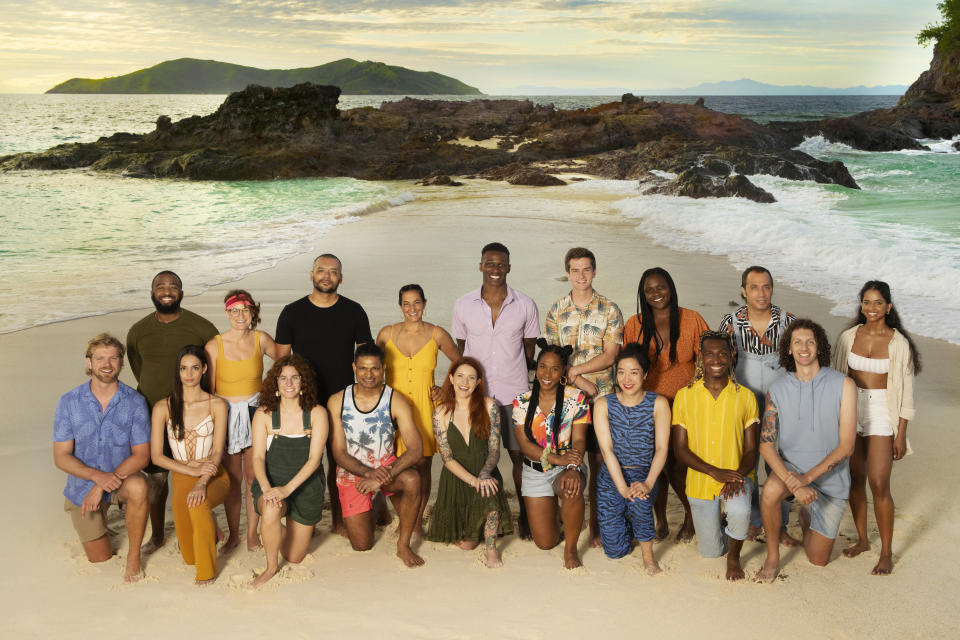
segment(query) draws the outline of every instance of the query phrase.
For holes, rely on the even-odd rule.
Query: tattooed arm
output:
[[[449,415],[440,408],[436,408],[433,417],[433,427],[437,448],[446,469],[459,479],[473,488],[477,488],[478,478],[469,472],[454,456],[448,440],[448,428],[458,428],[453,425]]]
[[[852,379],[848,377],[844,379],[844,386],[841,400],[839,425],[839,445],[825,457],[822,461],[805,473],[803,477],[809,484],[824,474],[839,466],[852,455],[856,437],[856,386]]]
[[[794,492],[808,483],[787,468],[779,453],[777,446],[779,435],[780,423],[778,409],[772,398],[768,392],[765,403],[766,407],[762,422],[759,440],[759,452],[774,474],[785,483],[790,491]]]
[[[501,430],[501,412],[496,402],[487,399],[489,405],[490,427],[488,441],[488,454],[485,462],[479,474],[479,479],[484,480],[491,479],[493,470],[495,469],[499,461],[500,452]]]

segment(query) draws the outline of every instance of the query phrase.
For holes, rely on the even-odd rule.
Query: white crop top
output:
[[[870,358],[858,355],[850,351],[847,358],[847,364],[849,368],[866,373],[885,374],[889,373],[890,363],[890,358]]]

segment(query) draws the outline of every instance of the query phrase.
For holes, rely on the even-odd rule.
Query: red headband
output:
[[[250,307],[254,306],[252,301],[246,296],[242,294],[239,294],[229,297],[225,303],[225,309],[228,310],[232,307],[238,304],[245,304]]]

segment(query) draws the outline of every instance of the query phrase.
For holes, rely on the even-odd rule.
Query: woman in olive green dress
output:
[[[463,357],[452,364],[442,388],[440,401],[433,417],[434,432],[438,450],[444,463],[440,478],[437,499],[430,518],[428,540],[455,544],[465,550],[474,550],[483,539],[486,546],[486,565],[491,568],[503,565],[496,544],[497,536],[512,533],[511,515],[506,498],[502,492],[502,478],[497,467],[500,449],[500,413],[494,401],[485,396],[482,365],[473,358]]]

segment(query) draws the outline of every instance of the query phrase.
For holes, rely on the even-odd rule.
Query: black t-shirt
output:
[[[333,306],[326,308],[317,307],[306,297],[286,305],[277,320],[276,343],[292,346],[292,351],[309,359],[317,378],[317,389],[320,402],[325,404],[330,395],[353,383],[354,379],[352,367],[355,345],[373,341],[368,318],[361,305],[341,295]]]

